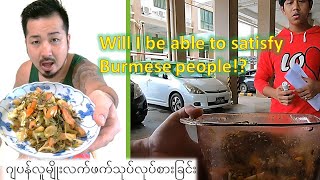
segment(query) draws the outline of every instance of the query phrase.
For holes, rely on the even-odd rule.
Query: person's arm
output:
[[[115,91],[107,85],[103,77],[98,73],[99,69],[96,65],[87,60],[85,60],[85,61],[79,64],[75,67],[75,69],[73,77],[73,85],[78,89],[84,93],[84,94],[89,95],[95,90],[99,90],[105,93],[106,93],[106,95],[110,97],[116,107],[118,106],[118,97]]]
[[[290,90],[284,91],[282,87],[280,86],[276,88],[271,87],[269,83],[269,82],[274,75],[275,70],[273,68],[271,54],[269,51],[265,51],[260,54],[260,56],[255,77],[254,84],[255,88],[261,93],[266,96],[275,99],[284,105],[289,105],[292,101],[294,97],[294,90]]]
[[[303,100],[307,100],[311,99],[316,96],[316,95],[320,93],[320,81],[311,79],[312,78],[304,78],[304,79],[307,83],[308,84],[304,87],[296,90],[300,98],[305,99]]]
[[[32,66],[32,62],[31,61],[27,61],[25,62],[21,65],[17,71],[16,76],[15,82],[14,84],[14,88],[17,87],[18,87],[24,84],[28,83],[30,74],[31,66]]]
[[[270,56],[270,52],[268,51],[262,51],[260,55],[259,60],[257,65],[257,69],[254,81],[254,85],[257,91],[268,97],[275,97],[274,95],[275,91],[272,91],[272,89],[275,90],[274,88],[270,86],[269,81],[274,75],[274,71],[272,63],[272,60]],[[266,92],[264,92],[264,91],[266,87]]]
[[[203,114],[203,110],[199,108],[195,108],[191,106],[186,106],[178,111],[173,113],[154,131],[150,137],[138,140],[131,140],[131,157],[134,158],[196,158],[198,161],[198,179],[206,179],[206,173],[203,157],[199,145],[190,138],[186,129],[185,125],[180,122],[180,119],[189,117],[193,118],[197,118]]]
[[[146,157],[144,158],[150,157],[149,148],[149,138],[143,138],[145,139],[133,140],[132,140],[130,145],[131,149],[131,157],[140,158]]]
[[[107,85],[103,78],[98,72],[98,67],[86,59],[85,61],[77,65],[74,72],[73,79],[73,85],[87,95],[91,99],[95,106],[93,117],[97,124],[101,126],[100,132],[98,137],[95,142],[91,145],[87,151],[93,151],[97,149],[105,146],[114,139],[115,135],[120,131],[120,123],[118,119],[116,108],[118,104],[118,97],[114,90]]]
[[[186,129],[185,125],[180,122],[180,119],[189,117],[196,118],[202,115],[203,113],[202,109],[190,106],[186,106],[178,111],[173,113],[154,131],[150,137],[144,139],[131,142],[132,157],[140,156],[153,157],[195,157],[199,156],[200,150],[198,144],[193,141],[189,136]]]

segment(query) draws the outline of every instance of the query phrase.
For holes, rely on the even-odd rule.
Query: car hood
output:
[[[206,91],[227,90],[227,88],[225,84],[224,84],[220,81],[214,78],[183,78],[183,81],[195,86],[201,89],[201,90]]]

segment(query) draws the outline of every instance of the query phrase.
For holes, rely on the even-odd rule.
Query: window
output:
[[[209,45],[205,45],[204,48],[205,49],[199,49],[199,57],[202,58],[209,58]]]
[[[154,4],[154,7],[156,7],[166,10],[166,0],[153,0]]]
[[[246,76],[255,76],[256,72],[256,70],[251,70],[253,71],[248,71],[246,72]]]
[[[206,30],[213,31],[213,12],[203,9],[200,9],[200,18],[201,28]]]

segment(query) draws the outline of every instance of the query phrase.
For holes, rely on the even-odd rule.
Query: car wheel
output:
[[[170,108],[172,112],[173,112],[177,111],[183,107],[184,107],[184,101],[182,97],[179,93],[174,93],[170,98]]]
[[[246,93],[248,90],[248,88],[246,84],[245,83],[241,83],[239,88],[242,93]]]
[[[135,117],[135,119],[136,120],[132,121],[131,122],[132,125],[136,125],[140,124],[144,121],[145,117],[146,116],[142,116],[138,117]],[[133,118],[132,116],[131,118]]]
[[[144,121],[147,114],[147,113],[140,114],[138,115],[131,113],[131,125],[136,125],[140,124]]]

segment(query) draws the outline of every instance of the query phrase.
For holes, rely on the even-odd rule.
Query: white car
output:
[[[190,73],[186,72],[182,73],[177,77],[174,72],[167,73],[161,72],[154,72],[148,73],[144,72],[142,73],[131,73],[131,80],[138,84],[147,98],[148,103],[162,106],[169,107],[173,112],[178,110],[186,105],[190,104],[194,106],[203,108],[204,109],[208,109],[220,107],[228,105],[231,103],[231,93],[229,88],[224,84],[220,81],[215,78],[209,76],[205,73]]]

